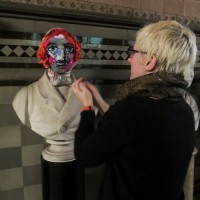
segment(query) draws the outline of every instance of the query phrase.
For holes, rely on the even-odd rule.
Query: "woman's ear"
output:
[[[145,66],[145,70],[148,72],[150,72],[154,71],[157,63],[157,59],[155,55],[152,55],[146,62]]]

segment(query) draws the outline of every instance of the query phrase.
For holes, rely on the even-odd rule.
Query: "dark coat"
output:
[[[105,170],[101,185],[101,189],[99,195],[99,200],[179,200],[182,193],[183,184],[192,154],[194,146],[194,117],[191,109],[184,99],[180,99],[176,101],[168,99],[158,100],[145,97],[139,97],[131,96],[123,100],[116,102],[105,114],[97,129],[94,130],[94,124],[95,116],[93,111],[85,111],[81,113],[81,119],[79,127],[75,135],[75,157],[80,164],[86,167],[92,167],[105,162]]]

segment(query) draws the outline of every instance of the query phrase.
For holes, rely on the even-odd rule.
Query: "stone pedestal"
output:
[[[193,200],[193,196],[194,180],[194,171],[195,157],[197,153],[198,152],[196,148],[194,148],[194,149],[191,160],[189,166],[185,180],[184,185],[184,192],[185,200]]]
[[[53,162],[67,162],[71,161],[75,159],[74,156],[73,152],[74,146],[74,141],[59,140],[59,141],[47,139],[46,142],[50,145],[45,148],[42,153],[43,158],[48,161]]]

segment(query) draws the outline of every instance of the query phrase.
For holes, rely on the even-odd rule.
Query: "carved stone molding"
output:
[[[135,25],[140,26],[147,23],[162,20],[176,20],[181,23],[190,27],[195,31],[200,32],[200,18],[189,17],[187,16],[175,15],[164,13],[160,13],[156,12],[123,7],[112,5],[84,1],[74,0],[14,0],[5,0],[0,3],[0,13],[2,9],[5,13],[6,8],[8,11],[10,6],[10,12],[12,8],[16,8],[16,11],[21,11],[21,13],[26,12],[32,14],[40,12],[40,16],[45,15],[56,17],[56,13],[63,17],[63,19],[69,17],[73,20],[74,19],[84,20],[86,24],[86,22],[92,21],[97,23],[108,23],[111,27],[114,23],[116,27],[118,25],[120,26],[131,27]],[[33,6],[31,9],[28,7]],[[24,6],[26,3],[26,9]]]

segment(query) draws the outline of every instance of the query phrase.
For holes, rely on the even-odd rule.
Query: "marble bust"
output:
[[[21,122],[38,134],[46,138],[46,142],[50,144],[43,150],[42,155],[45,160],[55,162],[64,162],[74,160],[73,149],[73,143],[75,130],[76,130],[79,123],[81,104],[72,91],[71,84],[75,81],[75,77],[73,76],[72,69],[80,58],[81,47],[79,42],[75,40],[71,34],[60,28],[55,28],[48,31],[43,38],[38,48],[37,56],[40,60],[40,62],[46,69],[42,77],[37,81],[29,85],[22,88],[16,95],[13,101],[13,107]]]

